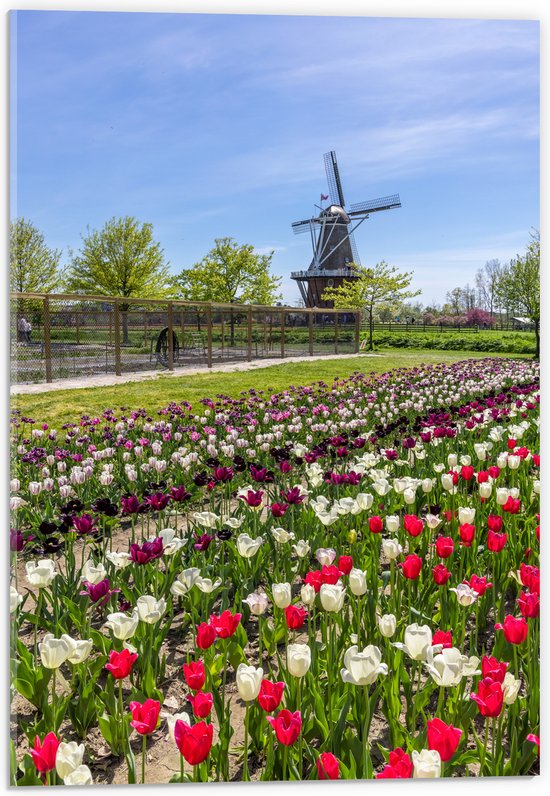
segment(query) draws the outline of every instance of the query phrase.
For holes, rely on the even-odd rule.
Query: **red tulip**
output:
[[[492,588],[493,584],[488,582],[486,578],[478,576],[474,574],[470,577],[470,581],[465,579],[463,582],[469,585],[479,596],[483,596],[487,590],[487,589]]]
[[[477,474],[477,481],[479,484],[483,483],[487,483],[489,479],[489,472],[487,471],[479,471]]]
[[[531,733],[526,736],[526,740],[536,745],[537,749],[537,755],[540,755],[540,737],[534,734]]]
[[[232,636],[235,632],[239,624],[242,615],[239,613],[231,614],[230,610],[226,610],[219,616],[212,614],[210,617],[210,623],[215,629],[218,637],[224,639]]]
[[[352,556],[341,555],[338,560],[338,568],[344,575],[348,575],[353,567],[353,560]]]
[[[509,496],[506,502],[502,507],[502,510],[506,512],[511,514],[515,514],[519,513],[520,508],[521,504],[521,499],[515,499]]]
[[[445,585],[451,576],[451,572],[442,564],[437,564],[432,570],[434,582],[439,586]]]
[[[320,780],[335,780],[339,779],[340,775],[339,761],[331,752],[322,752],[319,756],[316,761],[318,776]]]
[[[454,543],[451,537],[445,537],[439,536],[436,540],[435,544],[438,557],[445,559],[449,557],[454,551]]]
[[[423,529],[423,524],[422,520],[415,515],[405,515],[403,522],[405,531],[411,536],[415,537],[419,536]]]
[[[519,574],[522,585],[528,588],[528,591],[540,594],[540,571],[538,567],[522,563],[520,566]]]
[[[299,736],[302,726],[302,720],[300,710],[293,713],[286,709],[282,709],[275,718],[268,716],[267,720],[271,725],[275,731],[277,739],[280,743],[286,746],[293,745]]]
[[[499,467],[497,466],[492,466],[488,468],[488,472],[491,478],[496,479],[499,477],[501,471]]]
[[[464,465],[461,469],[460,474],[461,478],[466,481],[470,481],[474,476],[475,471],[473,466],[469,465]]]
[[[415,554],[410,554],[405,558],[404,562],[400,563],[399,565],[402,569],[404,575],[407,579],[414,580],[418,578],[422,567],[422,558]]]
[[[258,702],[260,706],[265,712],[270,713],[277,709],[282,699],[285,686],[285,682],[272,682],[266,679],[263,679],[260,687],[260,691],[258,697]]]
[[[441,644],[443,648],[450,648],[453,646],[452,633],[451,631],[446,631],[438,630],[433,634],[432,641],[432,646],[437,644]]]
[[[488,531],[487,544],[488,549],[492,552],[501,552],[506,544],[507,538],[507,533],[498,533],[490,530]]]
[[[60,741],[54,733],[50,732],[44,738],[42,743],[38,735],[35,736],[33,747],[31,750],[31,756],[35,766],[38,771],[43,774],[48,772],[54,769],[56,764],[56,756]]]
[[[192,726],[192,727],[185,722],[178,720],[175,725],[174,732],[175,741],[181,754],[189,764],[195,766],[201,764],[208,756],[211,749],[213,737],[213,725],[202,721]]]
[[[390,752],[388,763],[381,772],[376,775],[376,778],[411,778],[413,771],[413,765],[410,756],[401,748],[397,748]]]
[[[203,719],[207,717],[210,713],[213,705],[213,697],[212,693],[207,693],[199,690],[195,695],[188,695],[187,699],[191,704],[193,708],[193,712],[196,717]]]
[[[517,444],[517,440],[513,438],[509,438],[507,442],[507,446],[509,450],[514,450]]]
[[[374,516],[369,519],[369,528],[371,532],[377,534],[383,531],[383,524],[381,516]]]
[[[185,679],[188,686],[191,690],[197,691],[202,689],[205,683],[206,677],[205,667],[203,661],[200,661],[187,663],[183,665],[183,670]]]
[[[337,584],[343,574],[337,566],[333,565],[323,565],[321,569],[321,583],[324,584],[334,585]]]
[[[465,547],[470,547],[473,541],[475,533],[475,526],[469,523],[465,523],[459,526],[459,532],[462,542]]]
[[[314,589],[317,594],[320,590],[321,586],[323,583],[321,572],[320,570],[312,570],[306,574],[304,579],[304,583],[311,585]]]
[[[461,740],[462,730],[447,724],[437,717],[427,721],[427,731],[428,749],[438,751],[442,761],[447,762],[453,757]]]
[[[511,615],[507,615],[504,620],[503,624],[495,624],[495,629],[503,630],[506,641],[513,644],[518,645],[524,642],[528,633],[528,625],[525,619],[516,618]]]
[[[502,710],[504,693],[501,684],[488,678],[483,678],[478,684],[478,693],[471,693],[471,697],[477,704],[480,712],[482,716],[491,718],[498,717]]]
[[[487,523],[489,530],[497,533],[501,532],[503,525],[503,520],[501,516],[497,515],[489,515],[487,519]]]
[[[503,683],[508,666],[508,663],[499,661],[495,658],[491,656],[484,656],[482,659],[482,677],[485,679],[489,679],[496,682]]]
[[[115,679],[124,679],[129,675],[133,665],[138,657],[138,653],[132,653],[127,649],[125,648],[120,652],[112,650],[109,655],[109,662],[104,667],[109,671]]]
[[[540,596],[535,593],[531,593],[527,591],[523,591],[517,600],[521,612],[524,618],[535,618],[539,616],[540,612]]]
[[[129,706],[132,717],[131,725],[140,735],[148,735],[153,733],[157,726],[161,706],[159,701],[151,699],[147,699],[143,704],[138,702],[131,702]]]
[[[197,628],[197,633],[196,644],[199,649],[208,649],[214,642],[217,636],[216,629],[212,625],[205,622],[202,622]]]
[[[289,605],[284,609],[287,626],[289,629],[296,630],[304,626],[304,622],[308,615],[308,612],[304,609],[294,605]]]

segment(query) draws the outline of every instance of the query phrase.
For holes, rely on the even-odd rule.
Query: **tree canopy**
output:
[[[88,230],[78,254],[71,251],[71,259],[66,279],[67,288],[74,292],[131,298],[141,298],[170,297],[173,293],[171,278],[160,243],[154,240],[152,223],[140,223],[136,218],[128,217],[113,218],[107,222],[101,230]]]
[[[540,236],[538,231],[534,231],[524,255],[519,255],[503,268],[498,281],[498,299],[503,306],[509,307],[511,311],[522,317],[528,317],[534,324],[536,339],[536,357],[540,357]]]
[[[227,303],[237,302],[245,304],[250,303],[272,305],[280,298],[279,290],[282,279],[271,274],[270,270],[271,262],[274,252],[263,254],[256,252],[251,244],[239,244],[230,237],[215,239],[215,245],[200,262],[188,269],[184,269],[175,280],[182,298],[192,301],[215,301]]]
[[[10,290],[18,292],[36,292],[45,293],[55,291],[60,282],[60,273],[59,268],[61,256],[61,252],[47,246],[43,233],[38,230],[31,221],[21,217],[10,223]]]
[[[373,328],[375,311],[384,307],[399,305],[405,299],[414,297],[420,294],[420,290],[409,290],[413,275],[412,271],[402,273],[394,266],[390,266],[387,262],[381,261],[371,268],[355,265],[354,267],[359,277],[352,280],[348,280],[336,288],[328,288],[323,294],[323,299],[333,301],[336,309],[356,309],[366,311],[369,322],[369,348],[373,349]]]

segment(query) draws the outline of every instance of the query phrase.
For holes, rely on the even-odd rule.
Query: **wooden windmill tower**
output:
[[[313,258],[308,270],[292,272],[290,277],[297,282],[302,297],[307,307],[332,307],[332,302],[322,300],[323,292],[329,287],[337,287],[345,281],[358,278],[354,266],[360,264],[360,260],[353,233],[371,213],[401,207],[401,202],[398,194],[367,201],[351,204],[349,210],[345,210],[345,203],[335,151],[324,154],[329,193],[328,197],[321,196],[322,201],[328,198],[331,203],[327,208],[318,207],[319,213],[312,218],[292,223],[295,235],[310,231],[313,250]]]

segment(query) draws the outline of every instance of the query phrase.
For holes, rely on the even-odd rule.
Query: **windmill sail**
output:
[[[342,207],[344,207],[345,203],[336,156],[336,154],[333,150],[324,155],[325,166],[330,195],[332,204]]]

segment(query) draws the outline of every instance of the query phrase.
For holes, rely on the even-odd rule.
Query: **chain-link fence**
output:
[[[305,355],[352,353],[359,350],[360,314],[352,311],[231,304],[201,303],[56,294],[33,294],[11,293],[11,383],[48,382],[59,379],[84,377],[101,374],[113,374],[203,366],[207,368],[226,362]]]

